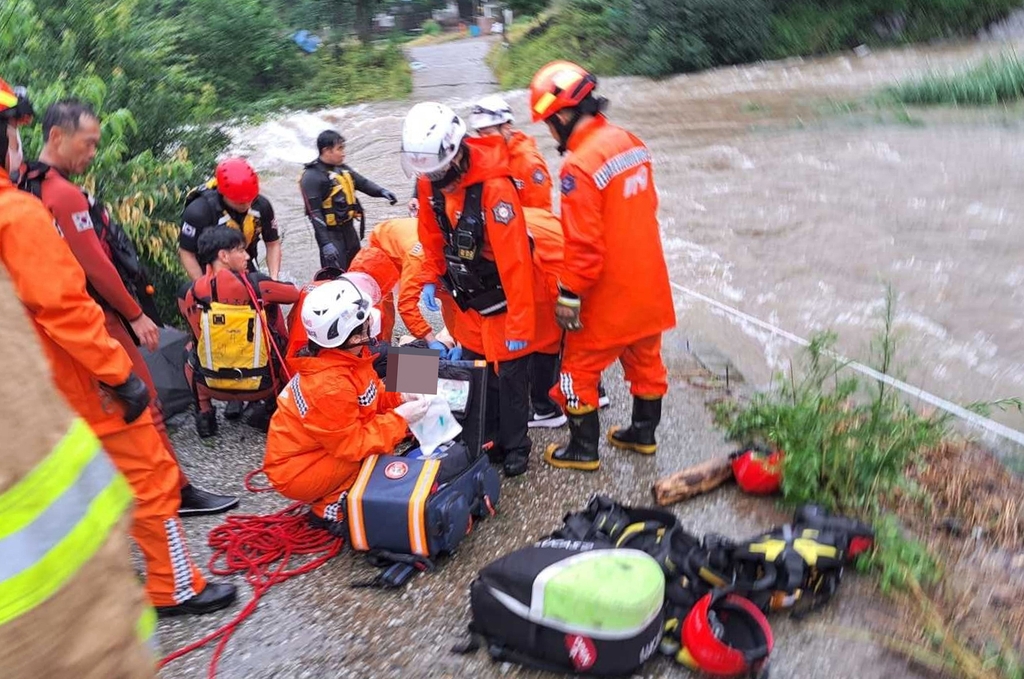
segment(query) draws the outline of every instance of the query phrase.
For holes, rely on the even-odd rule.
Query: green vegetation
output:
[[[289,38],[294,31],[281,17],[310,21],[284,12],[287,3],[252,0],[105,0],[9,0],[0,6],[0,78],[27,87],[40,117],[50,103],[72,95],[91,102],[101,116],[104,137],[96,161],[81,181],[108,203],[123,222],[153,274],[165,322],[178,322],[174,293],[184,275],[178,263],[176,239],[184,192],[207,177],[229,141],[218,121],[288,109],[347,104],[355,101],[402,96],[411,91],[411,76],[398,45],[388,42],[364,45],[344,37],[345,25],[329,31],[336,41],[306,55]],[[42,147],[40,121],[23,133],[29,158],[34,158]],[[349,4],[317,0],[323,7]],[[316,19],[327,22],[332,14],[325,12]],[[297,4],[311,5],[315,0],[303,0]]]
[[[726,428],[728,436],[736,441],[765,443],[784,451],[782,498],[787,506],[813,502],[872,523],[876,531],[876,549],[860,559],[859,567],[877,574],[881,590],[899,598],[920,615],[924,637],[908,641],[888,637],[880,641],[938,670],[952,670],[959,676],[1019,676],[1008,671],[1000,675],[983,674],[980,667],[1016,666],[1016,654],[1003,648],[983,662],[987,649],[974,649],[953,632],[963,619],[943,612],[941,588],[936,589],[944,575],[942,560],[935,550],[907,531],[896,497],[927,505],[933,498],[907,473],[922,467],[952,434],[952,418],[946,414],[921,415],[913,410],[894,389],[879,381],[871,381],[850,375],[834,352],[835,334],[823,333],[811,340],[803,370],[777,376],[775,390],[756,395],[745,406],[727,401],[716,406],[716,420]],[[884,375],[893,375],[897,345],[894,332],[894,297],[890,288],[883,320],[884,326],[873,346],[873,368]],[[1022,407],[1017,399],[987,405],[975,404],[972,409],[984,412],[989,405]]]
[[[427,20],[422,26],[423,33],[426,35],[437,35],[441,33],[442,29],[439,23],[433,20]]]
[[[860,44],[876,45],[973,35],[977,30],[1001,18],[1020,5],[1019,0],[739,0],[565,0],[508,49],[495,52],[490,60],[503,87],[525,87],[534,71],[549,59],[573,58],[600,75],[638,75],[659,76],[717,66],[801,55],[814,55],[852,48]]]
[[[998,60],[988,59],[968,70],[952,75],[931,74],[913,82],[904,83],[886,90],[886,96],[896,101],[910,105],[941,105],[980,106],[1007,103],[1024,99],[1024,63],[1015,55],[1002,55]]]

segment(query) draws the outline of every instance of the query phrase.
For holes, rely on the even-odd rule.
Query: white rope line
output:
[[[848,359],[829,350],[828,355],[854,370],[884,383],[962,419],[971,425],[1024,446],[1024,433],[1006,426],[968,410],[963,407],[857,362]],[[674,288],[690,296],[700,300],[730,315],[757,326],[773,334],[805,347],[810,345],[809,341],[714,299],[671,281]]]

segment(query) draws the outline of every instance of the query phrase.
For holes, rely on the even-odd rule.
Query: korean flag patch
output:
[[[82,232],[94,228],[88,211],[75,212],[71,215],[73,224],[78,232]]]

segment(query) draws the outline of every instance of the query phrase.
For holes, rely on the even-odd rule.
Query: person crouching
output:
[[[374,454],[389,454],[409,434],[408,423],[417,421],[425,415],[428,401],[417,396],[388,392],[373,367],[374,357],[367,346],[378,331],[380,317],[370,296],[345,275],[310,290],[302,303],[301,319],[310,342],[291,362],[296,374],[277,397],[277,410],[271,419],[264,462],[264,471],[273,488],[286,498],[311,504],[310,524],[346,538],[342,497],[355,481],[363,460]]]

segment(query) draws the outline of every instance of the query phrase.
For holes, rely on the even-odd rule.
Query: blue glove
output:
[[[444,359],[448,358],[448,349],[446,345],[439,341],[435,340],[428,343],[428,348],[434,350],[440,351],[440,358]]]
[[[421,300],[429,311],[435,312],[440,311],[440,305],[436,298],[436,285],[432,283],[424,284],[421,294]]]
[[[519,351],[523,349],[527,346],[528,342],[523,340],[506,340],[506,345],[507,349],[511,352],[515,352]]]
[[[452,361],[457,361],[461,360],[463,352],[463,347],[458,344],[448,351],[447,360]]]

